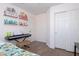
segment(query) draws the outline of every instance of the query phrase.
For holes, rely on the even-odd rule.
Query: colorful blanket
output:
[[[0,53],[2,53],[6,56],[38,56],[38,55],[28,51],[22,50],[24,49],[19,48],[16,46],[10,43],[0,43]]]

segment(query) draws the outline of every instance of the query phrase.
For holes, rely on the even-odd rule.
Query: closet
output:
[[[74,42],[79,41],[79,9],[73,9],[75,10],[63,11],[65,12],[62,11],[58,13],[55,13],[55,25],[54,23],[55,29],[55,34],[54,32],[55,36],[55,48],[59,48],[64,49],[68,51],[74,51]]]

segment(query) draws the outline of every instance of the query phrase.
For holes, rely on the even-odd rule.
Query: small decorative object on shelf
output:
[[[13,36],[13,33],[11,32],[5,32],[5,37]]]
[[[4,11],[4,16],[12,17],[13,18],[18,18],[17,14],[15,9],[10,7],[7,7]]]
[[[27,14],[24,12],[20,12],[19,17],[19,19],[26,20],[28,20]]]
[[[13,20],[4,19],[4,24],[8,24],[17,25],[17,21]]]

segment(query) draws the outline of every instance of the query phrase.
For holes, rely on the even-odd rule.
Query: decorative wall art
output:
[[[14,8],[7,7],[4,11],[4,16],[6,16],[14,18],[18,18],[16,11]]]
[[[12,19],[8,20],[10,19],[4,19],[4,24],[8,24],[11,25],[9,24],[13,25],[17,25],[17,21],[15,20],[10,20]]]
[[[12,17],[13,18],[18,18],[22,20],[28,20],[28,18],[26,12],[22,11],[18,13],[16,11],[14,8],[7,7],[4,11],[4,16]]]
[[[12,19],[6,19],[8,18],[4,19],[4,24],[9,25],[17,25],[24,26],[28,26],[27,22],[19,21]]]
[[[16,25],[25,26],[29,26],[27,25],[28,19],[27,15],[25,11],[21,11],[17,12],[15,8],[9,7],[7,7],[4,11],[4,16],[10,17],[9,18],[5,18],[4,20],[4,24],[9,25]],[[11,19],[10,20],[10,18],[11,18]]]
[[[26,20],[28,20],[27,14],[24,12],[20,12],[19,17],[19,19]]]

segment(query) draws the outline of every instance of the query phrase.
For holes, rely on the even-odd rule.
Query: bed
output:
[[[1,43],[0,41],[0,55],[3,56],[1,55],[6,56],[39,56],[37,54],[24,50],[16,46],[11,43]]]

